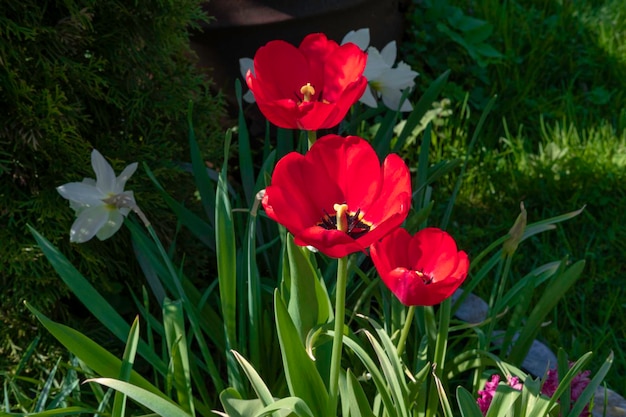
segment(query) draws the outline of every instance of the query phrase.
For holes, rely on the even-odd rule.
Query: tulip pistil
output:
[[[315,90],[313,86],[309,83],[307,83],[307,84],[301,87],[300,92],[303,96],[303,102],[310,102],[313,95],[315,95]]]
[[[343,232],[356,239],[367,233],[371,228],[371,223],[364,220],[360,208],[355,212],[349,212],[347,204],[335,204],[333,207],[335,214],[330,214],[324,210],[324,215],[318,225],[327,230],[338,230]]]
[[[425,285],[431,284],[434,280],[434,276],[430,275],[431,274],[426,274],[421,271],[415,270],[411,271],[414,273],[416,277],[421,278],[422,280]]]

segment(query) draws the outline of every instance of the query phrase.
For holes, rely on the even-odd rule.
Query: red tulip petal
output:
[[[457,269],[458,261],[458,252],[456,244],[453,238],[441,229],[433,228],[426,228],[417,233],[411,243],[409,252],[414,261],[413,268],[434,277],[435,281],[444,279]]]
[[[319,169],[324,171],[327,177],[332,179],[342,191],[344,199],[350,210],[355,211],[365,205],[378,194],[378,190],[380,179],[380,163],[374,150],[368,142],[357,136],[342,137],[337,135],[327,135],[317,140],[315,146],[308,152],[318,163]],[[338,204],[345,201],[337,201]]]
[[[410,268],[408,253],[407,249],[412,237],[406,229],[401,228],[397,228],[383,239],[371,245],[370,250],[370,256],[378,271],[386,273],[398,267],[403,267]]]
[[[340,202],[343,197],[341,191],[319,166],[314,154],[308,153],[304,156],[293,151],[284,157],[277,163],[272,178],[272,185],[266,189],[266,195],[270,192],[270,196],[266,199],[276,217],[275,220],[286,226],[289,231],[295,234],[297,230],[314,225],[321,221],[325,210],[330,214],[334,213],[333,204]],[[288,223],[292,227],[287,227]]]
[[[379,224],[397,214],[403,215],[402,222],[408,213],[410,208],[411,188],[411,180],[410,173],[407,166],[401,158],[397,155],[391,154],[384,160],[382,171],[382,186],[380,194],[375,197],[370,206],[361,207],[365,214],[365,219],[370,222],[375,224]]]
[[[254,59],[254,78],[256,82],[249,86],[253,92],[256,100],[273,100],[288,99],[295,100],[300,93],[300,88],[310,81],[309,65],[304,55],[294,46],[284,41],[271,41],[256,52]]]
[[[318,226],[305,229],[299,234],[294,236],[295,243],[302,246],[309,245],[314,247],[329,257],[340,258],[355,252],[364,251],[365,248],[352,238],[345,233],[337,230],[327,230]]]
[[[314,33],[305,37],[298,48],[307,60],[310,72],[310,83],[317,90],[319,95],[325,88],[325,76],[324,69],[328,64],[328,58],[339,46],[335,41],[329,40],[323,33]]]
[[[367,55],[354,44],[350,43],[341,46],[327,56],[324,71],[324,77],[325,83],[324,85],[323,98],[331,102],[337,102],[344,93],[348,86],[364,78],[363,75],[367,60]]]

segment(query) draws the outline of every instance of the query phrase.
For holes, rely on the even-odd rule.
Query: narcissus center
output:
[[[372,224],[363,219],[363,215],[359,209],[354,212],[349,211],[347,204],[343,203],[344,204],[334,204],[333,209],[335,210],[335,214],[330,214],[324,210],[324,215],[318,225],[327,230],[338,230],[344,232],[354,239],[361,237],[369,231],[372,225]]]

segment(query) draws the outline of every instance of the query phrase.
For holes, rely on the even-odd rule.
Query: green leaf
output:
[[[235,86],[237,101],[239,109],[238,116],[238,130],[237,130],[239,141],[238,156],[239,154],[239,165],[241,173],[241,180],[248,207],[252,205],[255,197],[254,192],[255,181],[254,180],[254,165],[252,159],[249,134],[245,120],[244,113],[242,106],[241,95],[242,91],[241,86],[241,82],[237,78]]]
[[[546,316],[552,311],[554,307],[571,286],[575,283],[582,273],[585,265],[585,261],[581,260],[572,265],[571,267],[554,277],[552,281],[545,290],[542,296],[530,314],[526,323],[519,336],[514,344],[509,357],[509,361],[515,364],[520,364],[526,355],[533,341],[536,337]]]
[[[312,410],[315,416],[321,416],[326,414],[328,407],[329,397],[324,384],[313,361],[307,354],[296,328],[293,323],[285,305],[278,292],[276,290],[274,295],[276,324],[283,360],[284,369],[290,394],[303,400]]]
[[[183,410],[189,414],[194,415],[194,406],[191,381],[188,348],[187,340],[185,332],[185,319],[181,300],[172,301],[166,298],[163,308],[163,317],[167,346],[171,362],[170,370],[173,380],[177,396],[177,401]]]
[[[102,347],[86,336],[75,330],[51,320],[29,304],[25,302],[26,307],[33,313],[42,324],[58,341],[96,373],[103,376],[116,377],[119,375],[122,368],[122,361]],[[132,370],[129,380],[132,384],[165,398],[168,398],[148,381],[140,375]]]
[[[345,391],[341,392],[342,404],[345,402],[348,404],[351,417],[374,417],[374,414],[368,400],[367,396],[359,382],[349,368],[346,374],[347,384]]]
[[[400,371],[398,374],[398,369],[393,365],[391,360],[387,356],[386,352],[370,332],[364,329],[364,332],[371,344],[376,354],[388,385],[388,389],[395,404],[397,415],[403,417],[408,417],[409,415],[406,402],[406,398],[408,394],[408,389],[404,380],[404,374]],[[390,356],[396,355],[396,363],[398,360],[395,346],[389,342],[391,350],[389,352]]]
[[[89,379],[85,382],[94,382],[112,388],[125,394],[133,400],[161,416],[174,417],[193,417],[167,399],[153,393],[130,383],[110,378],[95,378]]]
[[[477,404],[476,400],[468,390],[458,385],[456,393],[457,395],[457,401],[462,417],[483,417],[481,410]]]
[[[415,105],[413,110],[409,115],[403,128],[399,135],[393,150],[394,152],[398,152],[403,147],[405,142],[412,132],[419,124],[423,117],[430,108],[443,89],[451,70],[448,70],[441,75],[434,81],[429,86],[420,99]]]
[[[193,102],[190,102],[188,112],[189,143],[192,165],[192,171],[195,183],[201,198],[201,201],[211,226],[214,227],[215,205],[215,189],[207,173],[206,167],[199,147],[195,137],[192,119],[192,106]],[[213,234],[206,234],[206,238],[212,236]]]
[[[301,399],[296,397],[287,397],[278,400],[267,406],[262,409],[255,417],[262,417],[277,411],[285,410],[293,413],[297,416],[302,417],[313,417],[315,416],[311,411],[307,404]]]
[[[217,264],[221,309],[224,322],[224,329],[226,336],[226,342],[229,382],[238,389],[242,387],[239,370],[230,350],[237,348],[237,251],[233,217],[228,192],[228,160],[230,145],[233,132],[229,129],[226,134],[224,148],[224,164],[219,176],[216,197],[216,217],[215,222],[216,228]]]
[[[388,386],[385,379],[381,373],[378,366],[364,349],[354,340],[348,337],[343,337],[344,344],[352,350],[359,358],[365,366],[370,374],[382,402],[385,408],[385,412],[388,417],[398,417],[397,411],[390,394]],[[332,338],[332,331],[328,333]]]
[[[319,324],[325,323],[330,316],[330,299],[320,283],[320,279],[310,260],[310,250],[296,245],[291,234],[287,234],[286,244],[289,266],[289,292],[288,311],[303,343],[304,343],[310,330]]]
[[[242,399],[240,394],[234,388],[227,388],[220,393],[220,400],[226,414],[220,413],[220,415],[227,417],[248,417],[257,415],[264,407],[263,403],[259,399],[247,400]]]
[[[33,227],[27,226],[35,238],[42,251],[60,277],[75,295],[94,316],[110,331],[120,340],[125,341],[130,330],[130,327],[111,305],[107,302],[56,247],[41,235]],[[165,375],[167,371],[166,366],[160,358],[143,342],[140,340],[138,350],[145,359],[162,374]]]
[[[232,351],[232,353],[242,368],[254,390],[264,406],[266,406],[274,402],[274,399],[269,389],[264,382],[260,376],[249,362],[245,360],[245,358],[236,351]]]
[[[136,317],[131,327],[123,355],[122,366],[118,378],[120,380],[128,382],[132,373],[132,368],[136,354],[139,340],[139,318]],[[116,391],[114,398],[113,408],[111,414],[112,417],[122,417],[125,415],[126,401],[126,396],[122,393]]]
[[[157,190],[161,195],[170,208],[176,215],[178,220],[197,238],[212,250],[215,250],[216,244],[212,238],[215,234],[213,227],[198,216],[196,214],[179,203],[166,192],[147,165],[144,163],[144,168],[148,176],[156,186]]]
[[[94,414],[95,410],[82,407],[73,406],[73,407],[60,408],[52,410],[47,410],[42,412],[36,413],[8,413],[0,411],[0,417],[12,417],[16,416],[23,417],[58,417],[74,415],[89,414]]]
[[[580,395],[567,416],[568,417],[576,417],[581,414],[585,406],[591,402],[595,395],[597,389],[602,383],[605,377],[612,365],[614,357],[613,352],[611,352],[603,364]]]
[[[521,391],[515,389],[503,384],[499,384],[497,388],[491,404],[485,417],[505,417],[509,415],[514,404],[521,394]]]

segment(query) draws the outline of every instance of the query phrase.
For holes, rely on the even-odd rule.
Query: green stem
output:
[[[309,149],[312,147],[315,142],[317,138],[316,131],[314,130],[309,130],[311,131],[307,131],[308,143]]]
[[[433,358],[433,362],[434,368],[433,372],[436,377],[440,379],[443,373],[443,369],[445,364],[445,358],[447,347],[451,311],[451,301],[449,297],[441,303],[438,313],[439,313],[439,323],[438,328],[436,331],[436,339],[435,350]],[[433,380],[429,388],[429,394],[426,413],[426,417],[434,416],[437,415],[439,404],[439,394],[436,385]]]
[[[329,416],[337,416],[336,412],[338,403],[338,388],[341,365],[342,348],[343,340],[343,332],[345,312],[345,300],[347,280],[347,273],[348,257],[338,258],[336,292],[334,319],[335,319],[331,362],[329,388]]]
[[[404,325],[400,335],[400,339],[398,340],[397,349],[397,353],[399,357],[403,354],[405,348],[406,342],[409,332],[411,328],[412,322],[415,312],[415,306],[410,306],[408,310]]]

